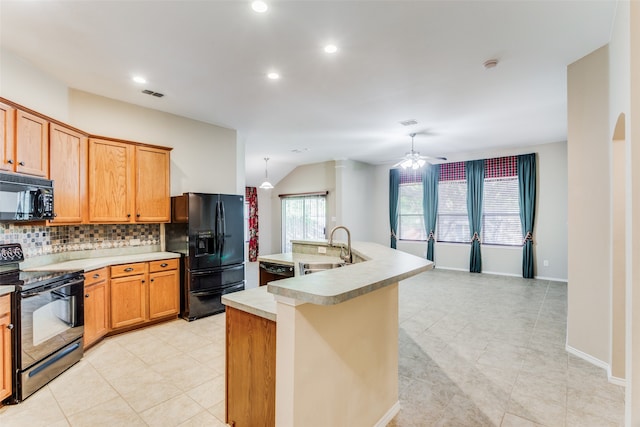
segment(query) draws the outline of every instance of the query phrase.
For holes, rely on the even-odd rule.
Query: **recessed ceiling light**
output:
[[[336,45],[331,44],[324,46],[324,51],[327,53],[336,53],[338,49]]]
[[[272,80],[276,80],[280,78],[280,75],[276,72],[269,72],[267,75],[268,78]]]
[[[144,77],[140,76],[134,76],[133,79],[133,81],[140,84],[144,84],[148,82],[147,81]]]
[[[263,1],[258,1],[260,0],[256,1],[253,1],[251,5],[253,10],[256,12],[261,13],[265,13],[268,9],[268,5]]]

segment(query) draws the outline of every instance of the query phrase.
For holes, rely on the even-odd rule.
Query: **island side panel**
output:
[[[276,393],[276,423],[279,427],[300,426],[310,427],[335,425],[372,426],[399,410],[398,399],[398,285],[397,283],[336,305],[326,306],[310,304],[289,304],[283,300],[278,302]]]
[[[236,427],[275,426],[276,339],[276,322],[230,307],[226,307],[226,422]]]

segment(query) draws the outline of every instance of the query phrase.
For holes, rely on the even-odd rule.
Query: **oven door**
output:
[[[83,278],[64,281],[56,286],[42,290],[34,289],[20,293],[18,302],[20,335],[19,370],[23,371],[35,364],[82,337],[84,329],[84,315]]]

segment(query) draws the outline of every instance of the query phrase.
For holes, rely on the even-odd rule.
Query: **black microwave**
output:
[[[34,221],[54,219],[54,214],[53,181],[45,179],[21,175],[5,173],[0,173],[0,221],[5,222]]]

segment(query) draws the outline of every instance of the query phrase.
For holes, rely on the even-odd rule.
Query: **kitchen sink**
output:
[[[347,264],[343,262],[339,263],[314,262],[300,262],[299,265],[300,274],[305,275],[318,272],[345,266]]]

